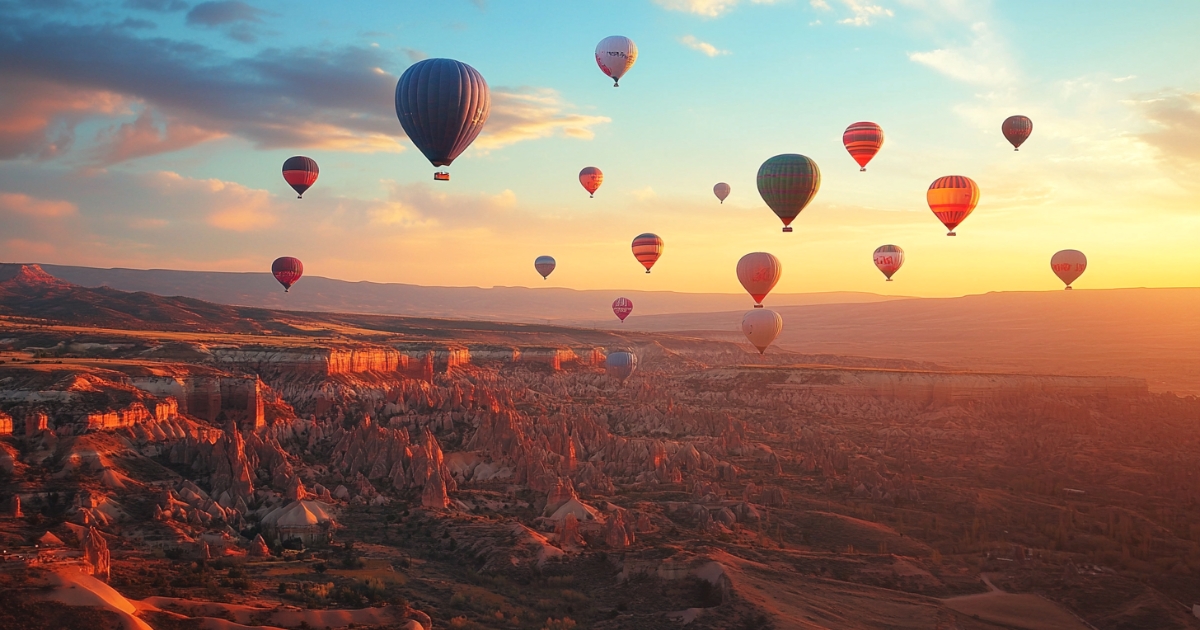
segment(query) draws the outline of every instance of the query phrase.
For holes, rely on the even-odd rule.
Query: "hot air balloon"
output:
[[[433,58],[421,61],[409,67],[398,81],[395,96],[396,113],[408,137],[435,167],[448,166],[463,152],[480,133],[490,113],[490,93],[487,83],[480,73],[468,65],[452,59]],[[440,172],[435,175],[435,180],[449,180],[449,173]]]
[[[629,378],[636,369],[637,361],[637,356],[633,353],[629,351],[617,351],[608,354],[606,358],[606,371],[608,375],[619,380],[623,383]]]
[[[772,157],[762,164],[757,175],[757,186],[761,196],[767,204],[784,223],[783,232],[793,232],[790,224],[815,196],[820,186],[820,172],[815,162],[806,156],[795,154],[783,154]]]
[[[731,191],[730,185],[721,181],[713,187],[713,192],[723,205],[724,200],[728,197]]]
[[[892,281],[892,277],[900,268],[903,264],[904,260],[904,252],[899,246],[891,245],[883,245],[875,250],[873,256],[874,263],[877,267],[886,277],[887,281]]]
[[[535,259],[534,266],[538,273],[546,280],[556,267],[556,262],[554,258],[550,256],[540,256]]]
[[[774,311],[767,309],[749,311],[745,315],[742,322],[742,331],[751,344],[759,350],[760,354],[764,354],[766,349],[776,338],[782,329],[783,321],[780,315]]]
[[[763,308],[761,302],[777,283],[781,277],[782,269],[780,261],[774,255],[763,252],[748,253],[740,259],[737,265],[737,276],[743,287],[756,300],[755,308]]]
[[[293,156],[284,162],[282,169],[284,179],[298,194],[298,199],[314,184],[318,177],[319,171],[316,161],[308,157],[300,156]]]
[[[1065,290],[1072,290],[1072,283],[1080,277],[1087,267],[1087,258],[1081,251],[1067,249],[1057,252],[1052,256],[1051,267],[1053,271],[1066,285]]]
[[[603,72],[614,80],[614,87],[619,87],[619,79],[635,64],[638,54],[637,47],[631,39],[621,36],[611,36],[604,39],[597,45],[595,53],[597,64]]]
[[[884,133],[880,126],[872,122],[856,122],[848,127],[843,134],[843,144],[852,157],[860,166],[860,171],[865,171],[867,163],[875,156],[882,146],[884,139]]]
[[[613,311],[619,319],[623,322],[633,309],[633,304],[631,300],[623,297],[619,297],[613,302],[612,307]]]
[[[927,202],[933,212],[949,231],[947,236],[956,236],[954,229],[969,216],[979,201],[980,191],[976,183],[968,177],[962,176],[946,176],[937,179],[932,183],[927,192]]]
[[[656,235],[651,233],[645,233],[636,237],[633,241],[632,246],[632,250],[635,257],[646,269],[646,273],[649,274],[651,268],[661,255],[664,247],[664,243],[662,239]]]
[[[285,292],[288,292],[293,284],[299,280],[303,273],[303,264],[299,259],[292,257],[280,257],[273,261],[272,266],[272,273],[276,280],[285,287]]]
[[[579,174],[579,180],[581,184],[589,193],[592,198],[594,194],[603,182],[604,176],[600,169],[596,167],[589,166],[581,170]]]
[[[1014,115],[1006,119],[1002,125],[1002,132],[1005,137],[1014,147],[1014,151],[1018,151],[1020,145],[1030,137],[1033,127],[1033,123],[1028,117],[1021,115]]]

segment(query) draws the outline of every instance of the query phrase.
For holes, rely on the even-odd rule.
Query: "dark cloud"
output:
[[[137,29],[153,29],[157,26],[153,21],[130,18],[127,18],[116,26],[120,28]]]
[[[208,26],[220,26],[243,22],[261,22],[261,16],[266,12],[238,0],[204,2],[195,6],[187,15],[186,22],[191,25]]]
[[[1154,124],[1157,130],[1140,135],[1142,139],[1160,150],[1168,158],[1200,165],[1200,93],[1173,93],[1137,102],[1144,117]]]
[[[188,4],[181,0],[126,0],[124,6],[128,8],[162,12],[172,12],[184,10],[188,8]]]
[[[380,49],[351,47],[328,50],[302,49],[269,49],[247,59],[231,59],[203,45],[160,38],[135,38],[125,30],[109,26],[34,25],[9,22],[11,27],[0,31],[0,82],[9,87],[27,83],[32,89],[0,92],[0,120],[24,119],[22,125],[0,125],[0,157],[10,158],[22,155],[54,156],[69,144],[75,124],[86,114],[122,114],[112,100],[117,97],[146,104],[162,115],[164,150],[181,148],[178,139],[230,134],[243,136],[262,148],[319,146],[363,150],[396,149],[393,138],[402,134],[391,107],[396,77],[379,69],[392,64]],[[153,153],[147,129],[140,130],[137,156]],[[171,134],[171,121],[185,121],[192,129],[182,134]]]

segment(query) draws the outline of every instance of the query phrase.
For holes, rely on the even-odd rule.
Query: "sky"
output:
[[[926,297],[1061,288],[1048,263],[1057,249],[1082,249],[1090,264],[1076,288],[1200,286],[1200,37],[1200,3],[1189,0],[1147,2],[931,0],[617,0],[601,3],[487,0],[379,1],[0,0],[0,261],[98,266],[264,272],[276,256],[299,256],[308,274],[344,279],[454,286],[553,286],[740,293],[734,270],[743,253],[767,250],[782,259],[783,275],[776,292],[862,291]],[[451,182],[432,181],[433,168],[404,136],[393,107],[396,82],[407,66],[429,57],[451,57],[477,68],[491,87],[492,112],[481,136],[450,168]],[[787,235],[754,188],[758,165],[780,152],[814,158],[822,173],[821,189]],[[926,205],[925,190],[942,175],[969,175],[982,189],[980,205],[950,239]],[[616,90],[594,63],[595,43],[615,33],[635,40],[640,57]],[[840,143],[843,129],[860,119],[879,123],[887,134],[883,149],[862,173]],[[300,201],[281,178],[281,163],[298,153],[318,160],[321,178]],[[632,238],[645,231],[665,240],[664,255],[648,276],[629,251]],[[888,242],[905,248],[906,264],[887,285],[872,263],[872,250]],[[1015,153],[1000,133],[1001,121],[1015,113],[1034,120],[1033,136]],[[604,185],[590,199],[576,177],[585,165],[603,169]],[[559,266],[546,282],[532,268],[537,255],[554,255]],[[711,192],[719,180],[733,187],[723,206]]]

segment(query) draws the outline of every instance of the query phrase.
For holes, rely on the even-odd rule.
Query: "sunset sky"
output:
[[[865,291],[928,296],[1061,288],[1048,260],[1059,248],[1081,249],[1090,262],[1077,288],[1200,286],[1200,18],[1200,2],[1149,2],[916,0],[636,0],[597,3],[494,0],[352,1],[32,0],[0,4],[0,261],[106,266],[266,272],[275,256],[299,256],[310,274],[344,279],[436,285],[513,285],[740,293],[733,267],[744,252],[769,251],[782,259],[785,274],[776,292]],[[392,104],[397,78],[411,63],[427,57],[451,57],[476,67],[491,85],[493,109],[482,136],[451,166],[452,182],[432,182],[433,168],[404,136]],[[822,168],[822,188],[788,235],[755,190],[754,176],[762,161],[781,152],[807,154]],[[981,185],[981,203],[951,239],[926,206],[925,189],[942,175],[967,175]],[[640,50],[638,62],[615,90],[592,59],[596,42],[615,33],[633,38]],[[859,119],[880,123],[888,139],[864,174],[841,146],[842,130]],[[293,154],[311,155],[322,167],[318,183],[299,201],[280,175],[281,162]],[[664,237],[666,252],[649,276],[633,258],[629,242],[647,230]],[[907,264],[888,285],[871,263],[871,252],[885,242],[905,248]],[[1033,137],[1016,153],[1000,134],[1000,122],[1014,113],[1034,119]],[[606,181],[593,200],[579,185],[576,173],[589,164],[603,169]],[[532,260],[545,253],[559,262],[548,283],[535,274]],[[718,180],[732,184],[731,197],[720,206],[710,190]]]

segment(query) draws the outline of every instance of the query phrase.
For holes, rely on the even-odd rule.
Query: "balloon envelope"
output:
[[[1031,136],[1033,125],[1032,121],[1027,117],[1020,115],[1014,115],[1006,119],[1002,124],[1002,132],[1005,137],[1014,147],[1014,151],[1018,151],[1020,146]]]
[[[779,259],[771,254],[763,252],[756,252],[742,256],[737,265],[737,276],[741,284],[756,302],[756,308],[762,308],[761,303],[781,278],[782,268]]]
[[[629,378],[636,369],[637,361],[636,355],[628,351],[617,351],[608,354],[605,365],[607,374],[612,377],[616,378],[623,382]]]
[[[314,184],[318,177],[319,171],[316,161],[308,157],[302,156],[293,156],[284,162],[282,169],[284,179],[297,193],[300,198]]]
[[[650,269],[661,255],[664,247],[664,243],[662,239],[656,235],[651,233],[645,233],[636,237],[632,244],[632,250],[635,257],[646,269],[646,273],[650,273]]]
[[[596,48],[595,55],[597,64],[603,72],[614,80],[614,87],[619,87],[619,80],[635,63],[639,52],[633,41],[626,37],[620,36],[611,36],[600,41]]]
[[[556,267],[556,262],[554,258],[549,256],[539,256],[535,260],[534,267],[545,280]]]
[[[434,166],[448,166],[463,152],[480,133],[490,113],[490,90],[482,75],[469,65],[452,59],[433,58],[421,61],[409,67],[400,77],[395,94],[395,107],[397,115],[408,137]]]
[[[875,250],[873,256],[874,263],[877,267],[886,277],[888,281],[891,281],[893,274],[897,272],[903,264],[904,260],[904,252],[899,246],[891,245],[883,245]]]
[[[623,297],[619,297],[613,302],[612,307],[613,311],[618,318],[623,322],[633,309],[633,304],[631,300]]]
[[[980,196],[980,191],[976,183],[968,177],[962,176],[946,176],[937,179],[930,186],[927,192],[927,202],[933,212],[942,223],[947,227],[949,236],[955,235],[954,229],[971,213],[978,203]]]
[[[772,157],[762,164],[757,174],[757,186],[761,196],[767,204],[784,223],[784,232],[792,232],[790,224],[815,196],[820,186],[820,172],[815,162],[806,156],[795,154],[783,154]]]
[[[289,291],[291,286],[303,275],[303,264],[299,259],[292,257],[281,257],[272,262],[272,273],[277,281],[284,286],[285,292]]]
[[[884,136],[882,128],[873,122],[856,122],[848,127],[843,134],[843,142],[845,147],[854,160],[860,165],[860,170],[865,171],[865,167],[881,148],[884,141]]]
[[[592,196],[601,185],[604,177],[602,172],[598,167],[589,166],[581,170],[579,174],[579,180],[581,184],[589,193]]]
[[[764,354],[766,349],[774,341],[782,329],[783,323],[781,316],[777,313],[768,309],[755,310],[746,313],[742,322],[743,333],[753,346],[759,350],[760,354]]]
[[[723,182],[721,182],[714,185],[713,191],[715,195],[722,203],[729,195],[731,191],[730,185]]]
[[[1051,267],[1054,273],[1067,285],[1065,289],[1072,289],[1071,284],[1083,274],[1087,266],[1086,256],[1080,250],[1061,250],[1053,255],[1051,261]]]

